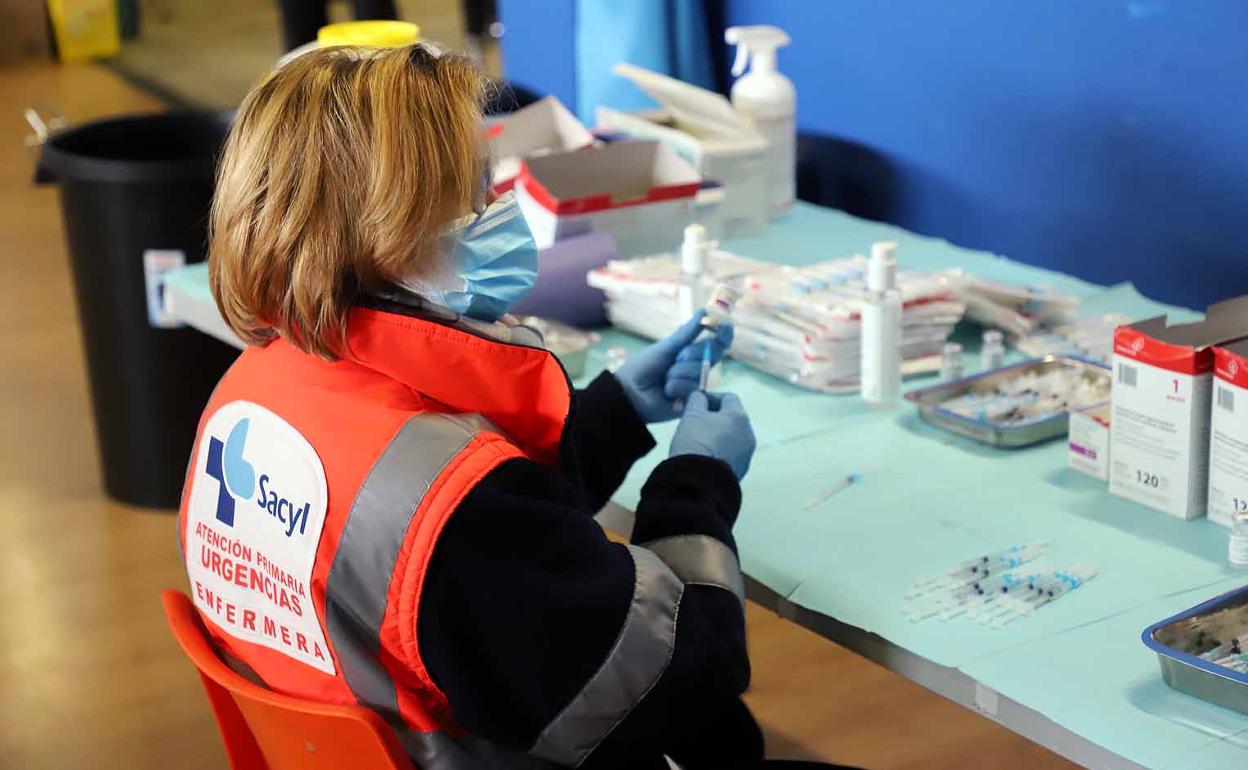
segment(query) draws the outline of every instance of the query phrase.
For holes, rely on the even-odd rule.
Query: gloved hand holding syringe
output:
[[[699,377],[699,391],[708,391],[710,378],[714,363],[711,341],[718,337],[721,326],[731,322],[733,309],[743,293],[731,283],[719,283],[714,288],[705,306],[705,313],[701,321],[703,330],[695,340],[694,345],[703,343]],[[677,411],[683,409],[683,400],[676,403]]]

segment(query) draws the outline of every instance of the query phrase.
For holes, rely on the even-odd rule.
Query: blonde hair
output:
[[[262,345],[280,335],[303,350],[333,359],[344,350],[350,309],[359,293],[435,267],[440,258],[439,237],[448,223],[479,205],[485,160],[480,114],[486,81],[478,68],[465,57],[435,53],[417,45],[392,49],[327,48],[302,55],[272,73],[249,93],[235,117],[219,166],[210,222],[209,265],[211,287],[220,311],[231,328],[249,344]]]

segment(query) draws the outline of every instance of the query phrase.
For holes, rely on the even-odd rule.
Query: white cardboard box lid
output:
[[[614,66],[616,74],[631,80],[646,93],[658,102],[679,122],[702,126],[710,126],[725,134],[741,136],[759,136],[754,130],[721,94],[622,61]]]
[[[494,122],[488,129],[489,153],[495,168],[495,183],[502,182],[518,173],[522,159],[532,153],[580,149],[594,143],[594,136],[555,96],[548,96]]]
[[[1141,332],[1158,341],[1174,345],[1184,345],[1199,351],[1215,345],[1248,337],[1248,294],[1210,305],[1203,320],[1185,324],[1167,325],[1167,316],[1159,316],[1131,324],[1127,327]]]
[[[761,155],[766,152],[767,144],[765,138],[755,132],[745,133],[737,131],[725,132],[719,129],[718,125],[702,124],[691,126],[685,122],[667,122],[672,115],[663,109],[633,112],[628,112],[600,106],[595,109],[598,126],[629,134],[661,139],[698,158],[704,155],[720,156]]]
[[[643,201],[696,196],[701,177],[694,168],[659,141],[623,141],[583,148],[579,150],[530,157],[524,161],[520,182],[532,198],[549,210],[565,213],[603,209]]]

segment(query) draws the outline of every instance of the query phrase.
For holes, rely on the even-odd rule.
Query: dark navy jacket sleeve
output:
[[[761,733],[739,697],[749,681],[742,599],[720,585],[676,576],[682,551],[736,562],[731,530],[741,500],[738,483],[724,462],[703,457],[678,457],[660,463],[643,489],[632,547],[610,541],[591,516],[628,471],[643,443],[634,439],[644,430],[613,378],[600,379],[579,397],[565,441],[564,467],[556,469],[518,458],[498,466],[468,493],[445,527],[435,547],[422,592],[417,633],[423,661],[437,686],[447,695],[456,720],[471,733],[511,748],[550,757],[542,751],[570,741],[581,748],[565,762],[585,768],[665,768],[664,753],[688,768],[748,766],[762,757]],[[663,631],[637,642],[637,605],[648,584],[676,586],[669,609],[647,619]],[[635,697],[622,698],[603,685],[604,673],[617,674],[652,678],[634,685]],[[587,699],[611,718],[576,721]],[[585,449],[567,444],[585,440]]]
[[[634,463],[654,448],[655,442],[649,431],[637,415],[619,383],[612,374],[603,372],[586,389],[576,392],[568,425],[559,450],[565,476],[578,482],[585,495],[584,503],[593,513],[601,509],[618,488]]]

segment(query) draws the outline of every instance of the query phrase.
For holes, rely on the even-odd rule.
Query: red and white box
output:
[[[1208,518],[1231,528],[1235,513],[1248,513],[1248,340],[1214,348],[1214,395],[1211,413],[1208,509]]]
[[[608,232],[615,240],[621,258],[671,251],[680,244],[685,226],[695,220],[695,200],[702,179],[695,169],[659,141],[627,141],[604,144],[569,152],[530,157],[524,161],[515,188],[518,201],[540,249],[560,240],[594,231]]]
[[[1115,335],[1110,444],[1110,492],[1180,518],[1189,519],[1205,516],[1207,501],[1211,395],[1214,364],[1214,346],[1248,336],[1248,296],[1210,306],[1204,321],[1168,326],[1164,316],[1117,328]]]
[[[501,193],[511,189],[520,172],[524,158],[548,153],[571,151],[592,145],[595,141],[592,133],[555,97],[550,96],[488,123],[486,130],[491,163],[492,183],[496,192]]]

